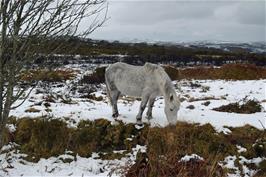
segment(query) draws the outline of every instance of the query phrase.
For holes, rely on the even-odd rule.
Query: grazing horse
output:
[[[157,96],[164,96],[165,104],[165,109],[164,109],[167,119],[170,124],[175,124],[177,120],[177,111],[179,110],[180,104],[179,98],[176,93],[169,77],[162,67],[158,65],[147,63],[143,66],[135,66],[120,62],[111,65],[106,69],[105,76],[107,92],[112,106],[113,118],[117,118],[119,114],[117,107],[117,101],[120,94],[127,95],[135,97],[141,97],[142,100],[139,111],[136,117],[137,121],[137,124],[142,124],[141,120],[143,112],[148,102],[147,120],[152,118],[152,108],[154,103]]]

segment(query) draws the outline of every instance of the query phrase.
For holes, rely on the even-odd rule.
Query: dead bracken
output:
[[[33,107],[30,108],[26,110],[25,111],[25,112],[32,113],[36,113],[40,112],[40,110]]]
[[[21,76],[20,74],[20,78],[22,81],[29,82],[39,81],[54,82],[60,82],[73,79],[74,78],[76,74],[74,70],[68,69],[59,69],[53,70],[43,69],[39,69],[37,70],[30,70],[22,72]]]

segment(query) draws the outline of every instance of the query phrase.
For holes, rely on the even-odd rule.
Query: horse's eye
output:
[[[174,110],[170,108],[170,111],[172,111]]]

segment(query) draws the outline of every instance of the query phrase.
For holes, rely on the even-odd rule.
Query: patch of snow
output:
[[[134,140],[132,138],[127,138],[126,140],[130,141]]]
[[[241,156],[239,156],[239,162],[242,166],[243,167],[242,171],[237,167],[235,166],[235,162],[237,159],[237,157],[235,156],[227,156],[224,161],[220,163],[221,166],[229,169],[233,169],[235,173],[229,173],[228,176],[231,177],[242,177],[244,174],[244,177],[251,177],[255,175],[257,171],[252,169],[249,169],[247,165],[245,164],[249,164],[254,163],[257,167],[258,165],[258,164],[266,158],[264,156],[263,158],[259,157],[251,159],[246,159],[245,157]]]
[[[233,132],[228,128],[224,127],[219,128],[221,129],[217,129],[217,132],[223,133],[223,134],[227,135]]]
[[[0,153],[4,151],[8,151],[12,149],[17,146],[19,146],[19,145],[13,142],[8,143],[10,144],[4,145],[3,145],[0,151]]]
[[[258,157],[250,159],[246,159],[246,158],[242,156],[238,157],[240,158],[240,163],[242,164],[246,163],[249,164],[253,163],[258,166],[260,162],[266,159],[266,157]]]
[[[8,131],[12,133],[16,131],[16,126],[13,124],[6,124],[6,129],[7,127]]]
[[[247,149],[239,145],[236,145],[236,146],[238,150],[237,149],[238,153],[246,152],[247,150]]]
[[[265,159],[266,159],[266,158],[263,158],[259,157],[251,159],[246,159],[246,158],[242,156],[238,157],[240,158],[240,162],[239,160],[240,163],[243,167],[243,171],[244,177],[250,177],[255,175],[257,171],[252,169],[249,169],[247,165],[245,164],[250,164],[254,163],[257,167],[259,164],[259,163]]]
[[[139,151],[141,152],[144,153],[147,151],[147,147],[145,146],[137,145],[134,149],[133,147],[133,151],[136,151],[134,152]]]
[[[192,154],[190,155],[186,155],[179,160],[179,162],[187,162],[191,160],[192,159],[199,160],[203,161],[201,160],[205,160],[204,159],[196,154]]]
[[[228,175],[226,176],[231,177],[241,177],[239,168],[235,166],[235,160],[238,158],[235,156],[228,156],[228,158],[227,156],[221,164],[220,162],[220,165],[229,169],[233,169],[235,173],[234,174],[228,173]]]
[[[230,156],[226,157],[224,161],[225,163],[224,167],[231,169],[237,169],[237,167],[235,167],[234,162],[236,160],[236,156]]]
[[[63,154],[57,157],[60,159],[70,159],[74,160],[74,156],[67,154]]]
[[[125,150],[114,150],[113,153],[122,154],[127,151]]]

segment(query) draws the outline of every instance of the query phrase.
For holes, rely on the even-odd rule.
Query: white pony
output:
[[[164,96],[165,104],[165,109],[164,109],[167,119],[170,124],[175,124],[177,121],[177,111],[179,110],[180,104],[179,98],[176,93],[169,77],[162,67],[158,65],[147,63],[143,66],[135,66],[120,62],[111,65],[106,69],[105,76],[107,91],[112,107],[113,117],[116,118],[118,117],[117,101],[120,94],[127,95],[135,97],[141,97],[142,99],[139,111],[136,117],[137,121],[137,124],[142,124],[141,120],[143,112],[148,102],[147,120],[152,118],[152,108],[154,103],[157,96]]]

